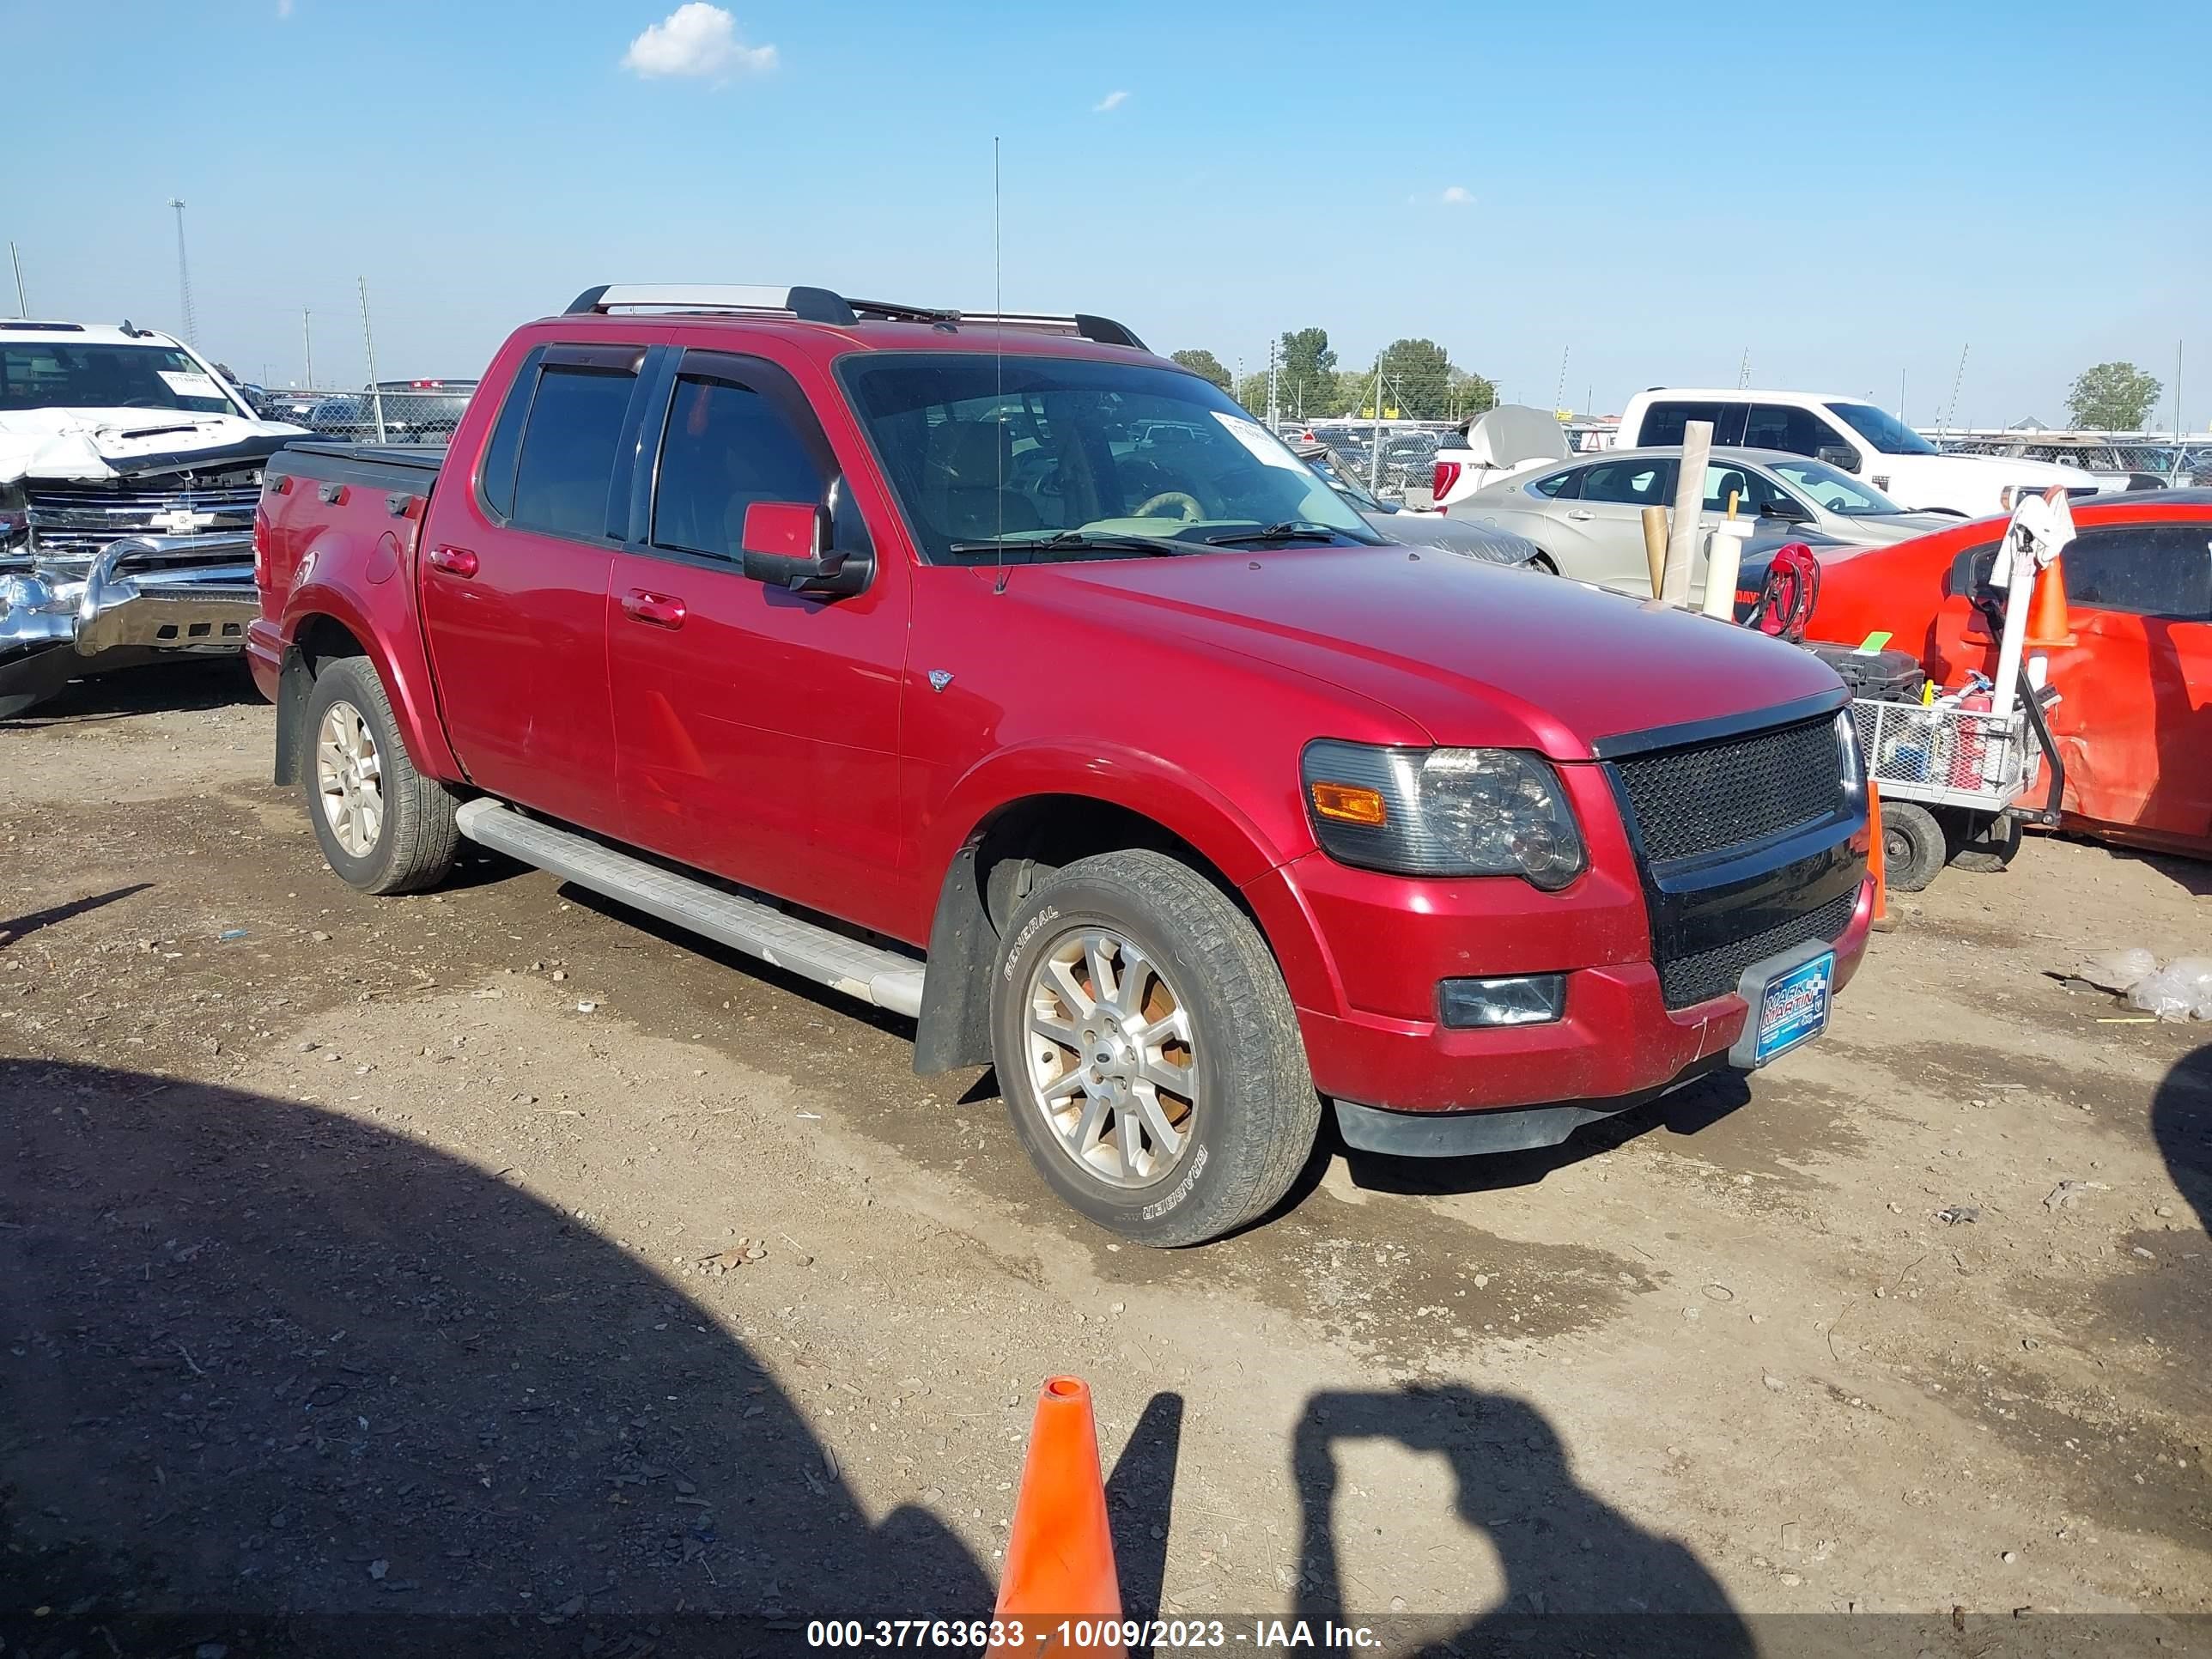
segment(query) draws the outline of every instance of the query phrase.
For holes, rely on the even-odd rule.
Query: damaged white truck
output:
[[[208,362],[179,341],[134,326],[0,319],[0,720],[20,714],[76,678],[156,660],[170,653],[237,653],[258,605],[250,538],[264,462],[307,428],[264,421]]]

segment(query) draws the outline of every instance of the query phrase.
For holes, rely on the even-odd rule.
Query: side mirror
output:
[[[1860,465],[1860,458],[1856,449],[1841,446],[1823,446],[1817,450],[1814,459],[1847,472],[1856,473]]]
[[[830,516],[817,503],[754,502],[747,507],[742,531],[742,569],[745,577],[798,593],[840,598],[862,592],[873,576],[873,555],[828,549]]]
[[[1811,522],[1813,515],[1794,499],[1778,495],[1769,499],[1759,509],[1759,516],[1784,522],[1802,524]]]

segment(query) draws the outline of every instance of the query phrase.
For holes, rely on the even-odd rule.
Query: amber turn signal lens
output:
[[[1310,786],[1315,811],[1324,818],[1364,826],[1381,827],[1388,821],[1384,797],[1373,788],[1316,781]]]

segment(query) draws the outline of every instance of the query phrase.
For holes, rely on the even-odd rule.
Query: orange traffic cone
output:
[[[2038,573],[2033,594],[2026,644],[2039,647],[2057,647],[2075,644],[2076,637],[2072,631],[2064,582],[2062,552]]]
[[[1869,778],[1867,784],[1869,813],[1870,847],[1869,862],[1869,872],[1874,884],[1871,923],[1877,929],[1887,932],[1887,925],[1885,842],[1878,784]]]
[[[993,1652],[1032,1651],[1041,1633],[1052,1635],[1051,1652],[1127,1653],[1117,1626],[1085,1632],[1082,1621],[1119,1621],[1121,1601],[1090,1395],[1085,1382],[1070,1376],[1047,1379],[1040,1393],[1011,1529],[995,1617],[1000,1622],[1019,1621],[1024,1626],[1023,1640],[994,1646]],[[1068,1635],[1091,1634],[1092,1641],[1062,1644],[1059,1624],[1063,1620],[1080,1622]]]

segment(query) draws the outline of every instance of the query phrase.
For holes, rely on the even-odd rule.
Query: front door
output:
[[[900,684],[905,661],[910,587],[903,559],[883,558],[865,592],[832,599],[800,596],[744,576],[741,540],[746,507],[759,501],[828,504],[838,547],[878,545],[843,480],[844,468],[788,371],[761,357],[689,350],[655,390],[644,453],[658,460],[636,480],[628,545],[613,561],[608,652],[624,838],[665,855],[848,921],[888,933],[908,932],[917,908],[912,870],[902,868],[897,761]]]
[[[613,829],[614,735],[606,674],[606,603],[618,539],[609,532],[618,471],[617,451],[639,386],[643,345],[540,345],[524,358],[492,430],[477,476],[442,476],[433,516],[439,535],[424,544],[418,563],[421,612],[447,729],[469,781],[490,793],[598,830]]]
[[[1648,457],[1631,457],[1596,463],[1583,470],[1577,497],[1556,511],[1564,521],[1563,550],[1559,561],[1561,573],[1638,597],[1653,596],[1643,528],[1643,510],[1646,506],[1669,507],[1678,464],[1674,460]]]

